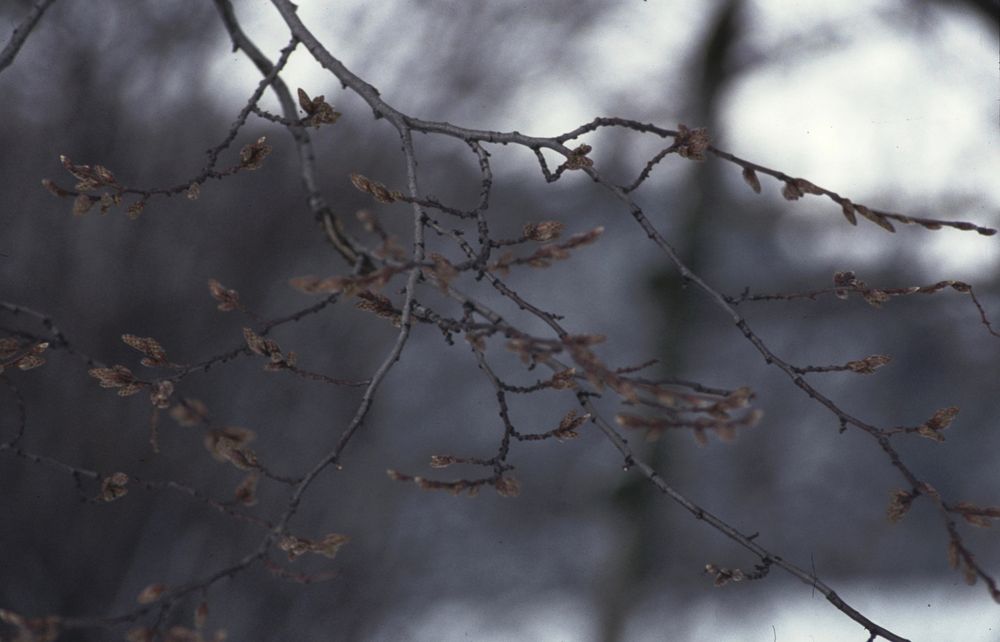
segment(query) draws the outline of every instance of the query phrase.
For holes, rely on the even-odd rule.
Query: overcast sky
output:
[[[724,100],[723,130],[711,133],[716,144],[736,154],[808,179],[861,202],[911,214],[1000,224],[1000,81],[997,70],[997,33],[977,15],[931,9],[914,11],[915,3],[881,0],[841,3],[818,0],[760,0],[746,4],[752,35],[738,47],[748,68]],[[482,12],[481,29],[510,32],[485,52],[478,39],[406,39],[397,32],[401,25],[420,33],[434,33],[442,4],[434,1],[400,0],[376,4],[356,0],[339,2],[334,13],[318,2],[300,2],[300,16],[339,59],[381,89],[390,102],[421,117],[451,121],[462,125],[549,135],[569,130],[601,114],[630,117],[673,126],[682,97],[673,96],[671,79],[684,76],[691,46],[701,38],[709,14],[700,3],[654,1],[617,3],[579,37],[560,44],[572,64],[552,64],[550,60],[524,53],[551,35],[531,22],[532,3],[463,3],[457,14]],[[516,72],[518,83],[502,105],[485,105],[474,95],[450,105],[448,113],[423,113],[418,95],[397,92],[402,77],[426,87],[440,65],[474,56],[499,77]],[[945,231],[928,239],[922,256],[929,271],[952,270],[952,279],[1000,270],[1000,245],[962,232]],[[248,0],[239,7],[249,29],[270,52],[282,47],[288,39],[279,18],[267,0]],[[222,100],[243,96],[259,75],[242,56],[217,56],[213,82],[229,90]],[[301,51],[285,73],[293,85],[324,88],[336,103],[340,89]],[[852,241],[834,251],[862,260],[874,248]],[[816,252],[831,251],[829,242],[816,246]],[[372,56],[372,43],[378,43],[380,54]]]

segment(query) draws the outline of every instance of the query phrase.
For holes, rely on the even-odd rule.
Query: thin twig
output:
[[[0,73],[12,64],[15,58],[31,33],[48,8],[52,6],[56,0],[38,0],[32,4],[29,12],[21,22],[15,28],[10,38],[4,48],[0,53]]]

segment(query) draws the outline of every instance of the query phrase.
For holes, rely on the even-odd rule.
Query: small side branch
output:
[[[37,0],[32,6],[28,14],[15,28],[10,39],[0,53],[0,73],[11,65],[31,33],[46,11],[54,4],[56,0]]]

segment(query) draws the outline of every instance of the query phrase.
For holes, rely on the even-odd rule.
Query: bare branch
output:
[[[35,0],[32,4],[29,12],[21,22],[15,28],[9,40],[0,53],[0,72],[10,66],[29,36],[48,8],[52,6],[56,0]]]

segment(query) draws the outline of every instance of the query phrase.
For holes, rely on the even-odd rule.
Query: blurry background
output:
[[[299,15],[333,54],[409,115],[476,127],[555,136],[600,115],[709,128],[715,145],[868,204],[903,213],[1000,225],[997,5],[991,2],[627,2],[303,2]],[[465,346],[446,347],[437,331],[419,327],[339,472],[327,474],[312,488],[292,530],[306,537],[338,531],[353,537],[333,563],[303,558],[303,571],[338,570],[331,582],[301,587],[252,570],[209,590],[210,627],[225,627],[233,640],[862,640],[861,627],[777,569],[765,581],[713,589],[703,564],[751,568],[755,560],[623,471],[619,455],[594,429],[574,441],[516,444],[512,457],[524,490],[516,500],[486,492],[472,501],[389,481],[385,468],[447,478],[463,473],[427,469],[432,453],[490,457],[502,432],[493,393]],[[244,318],[216,311],[204,282],[216,277],[266,319],[306,306],[313,300],[287,286],[288,277],[345,271],[306,208],[288,133],[253,118],[230,151],[265,134],[275,149],[263,169],[205,185],[198,201],[154,199],[136,222],[116,211],[73,218],[70,205],[39,187],[42,177],[72,185],[57,158],[107,166],[129,186],[171,186],[197,173],[260,79],[242,52],[235,53],[211,3],[57,1],[0,82],[0,299],[49,313],[79,351],[138,370],[138,355],[119,340],[123,332],[159,339],[173,360],[192,362],[241,344]],[[489,216],[497,237],[515,237],[525,221],[560,219],[571,233],[605,225],[603,240],[546,271],[514,272],[509,282],[527,298],[565,316],[571,330],[608,334],[604,355],[616,367],[660,357],[659,372],[719,387],[752,386],[766,418],[732,442],[701,445],[682,432],[642,447],[667,482],[781,555],[816,573],[874,621],[914,640],[995,640],[1000,616],[982,586],[968,588],[948,564],[941,520],[920,501],[899,525],[885,521],[888,492],[904,483],[869,437],[848,430],[761,360],[731,324],[682,283],[627,213],[578,174],[547,186],[527,149],[492,148],[496,180]],[[1000,347],[965,296],[944,291],[872,308],[860,300],[746,304],[741,310],[775,352],[796,364],[828,365],[883,352],[895,360],[873,376],[825,375],[814,383],[846,410],[880,426],[918,425],[944,405],[962,409],[944,444],[913,438],[899,447],[918,473],[951,499],[996,505]],[[853,270],[872,286],[903,287],[954,278],[972,283],[995,322],[1000,317],[998,237],[900,226],[893,236],[865,221],[852,228],[827,199],[786,203],[768,178],[759,197],[746,188],[735,165],[672,158],[658,165],[637,199],[693,269],[726,294],[826,288],[837,270]],[[132,608],[137,593],[152,581],[176,585],[233,562],[255,548],[261,533],[174,494],[133,491],[108,505],[80,504],[69,475],[4,455],[0,470],[0,606],[25,614],[112,615]],[[175,480],[225,499],[243,475],[210,459],[197,430],[161,421],[162,453],[150,453],[146,395],[123,399],[98,387],[82,360],[62,350],[41,369],[10,375],[27,400],[26,449],[88,468]],[[203,400],[218,423],[254,429],[256,452],[275,471],[299,474],[332,445],[355,409],[360,393],[265,372],[245,358],[184,380],[178,394]],[[324,193],[347,222],[368,207],[406,244],[408,209],[376,205],[349,185],[352,170],[397,186],[404,172],[394,132],[299,49],[284,76],[289,86],[324,95],[345,116],[314,134]],[[394,330],[350,305],[338,305],[275,333],[281,346],[301,353],[301,366],[339,377],[366,377],[387,352]],[[447,201],[471,205],[479,187],[474,160],[462,144],[420,135],[417,140],[424,189]],[[659,141],[620,130],[588,137],[597,167],[623,182],[659,149]],[[272,60],[289,39],[269,1],[247,0],[237,7],[245,29]],[[525,432],[548,431],[572,405],[569,397],[531,396],[513,400],[512,419]],[[1000,570],[995,532],[962,528],[985,567]],[[30,4],[17,0],[0,4],[0,31],[8,35]],[[285,500],[284,488],[262,482],[260,513],[273,516]],[[2,390],[0,424],[5,441],[16,424],[15,398]],[[43,331],[33,320],[0,311],[0,330]],[[519,384],[535,379],[495,352],[502,371]],[[70,633],[65,640],[121,639],[116,633]],[[169,614],[172,621],[189,624],[189,611]]]

